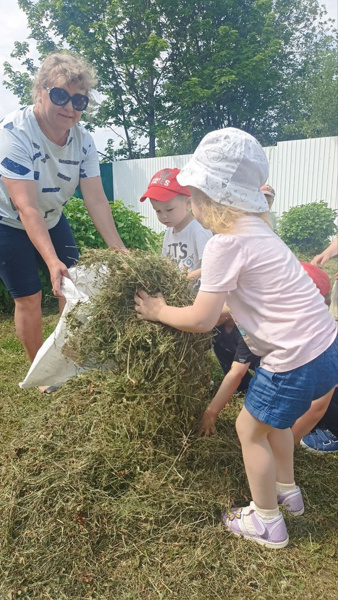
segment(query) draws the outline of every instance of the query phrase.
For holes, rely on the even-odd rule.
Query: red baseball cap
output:
[[[327,273],[318,267],[309,263],[302,262],[300,263],[305,270],[312,279],[315,284],[321,293],[325,297],[329,293],[331,288],[329,276],[328,277]]]
[[[174,168],[167,168],[159,171],[152,177],[147,190],[140,199],[142,203],[146,198],[150,198],[162,202],[168,201],[180,194],[190,197],[191,195],[189,188],[181,186],[175,177],[180,173],[180,169]]]
[[[268,195],[274,198],[275,196],[275,191],[270,185],[266,184],[260,188],[263,193],[263,194]]]

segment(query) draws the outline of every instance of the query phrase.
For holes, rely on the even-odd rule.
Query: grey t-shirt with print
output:
[[[49,140],[43,133],[38,124],[33,111],[33,106],[29,106],[7,115],[0,124],[0,222],[15,228],[24,229],[16,209],[7,192],[2,180],[2,176],[11,179],[15,179],[35,181],[39,208],[49,230],[59,222],[63,207],[73,195],[79,183],[80,178],[100,176],[99,161],[93,138],[80,123],[71,128],[65,146],[60,147]]]
[[[170,227],[165,232],[162,248],[162,256],[167,256],[177,263],[177,265],[181,271],[189,273],[197,269],[201,266],[201,261],[205,245],[212,236],[212,232],[204,228],[198,221],[194,219],[184,229],[177,233]]]

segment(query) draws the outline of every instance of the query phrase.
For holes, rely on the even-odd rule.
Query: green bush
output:
[[[329,208],[327,202],[321,201],[293,207],[287,212],[284,212],[278,222],[278,226],[277,231],[282,240],[296,253],[306,253],[313,255],[321,252],[329,245],[331,236],[335,235],[337,228],[334,223],[334,220],[337,215],[337,211]]]
[[[1,279],[0,280],[0,312],[9,313],[13,312],[14,308],[14,304],[13,300],[7,290],[7,289]]]
[[[115,223],[120,236],[127,248],[146,250],[153,249],[160,252],[161,246],[161,236],[143,224],[145,217],[127,207],[119,200],[110,203]],[[65,208],[64,213],[68,221],[73,232],[76,244],[80,252],[84,248],[105,248],[106,246],[100,235],[96,230],[82,200],[77,198],[72,198]]]
[[[110,204],[115,223],[121,238],[127,248],[145,250],[153,249],[160,252],[163,237],[144,225],[142,221],[146,218],[135,211],[128,209],[120,200],[110,203]],[[96,230],[94,225],[84,205],[83,200],[73,197],[65,207],[64,213],[68,221],[73,232],[76,244],[80,253],[86,248],[106,248],[106,245],[100,235]],[[13,310],[14,303],[2,281],[0,279],[0,311],[9,312]],[[51,291],[48,273],[40,271],[40,275],[44,302],[48,301],[51,297]]]

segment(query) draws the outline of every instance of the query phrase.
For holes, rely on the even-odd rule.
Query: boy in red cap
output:
[[[167,227],[162,244],[162,256],[167,256],[177,263],[180,270],[192,279],[198,279],[200,275],[201,260],[206,243],[212,236],[212,232],[203,228],[201,224],[195,219],[191,211],[190,191],[188,187],[181,186],[175,177],[181,172],[176,168],[166,168],[158,172],[152,177],[146,191],[140,199],[141,202],[149,198],[160,222]]]

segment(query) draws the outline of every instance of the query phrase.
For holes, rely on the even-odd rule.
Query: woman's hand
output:
[[[43,259],[49,270],[53,294],[57,297],[63,297],[61,290],[62,277],[66,277],[70,278],[66,265],[58,259],[45,221],[42,216],[38,204],[36,186],[36,181],[14,180],[3,178],[7,191],[16,207],[27,234],[35,247]]]
[[[139,290],[134,298],[135,304],[135,309],[137,313],[137,316],[139,319],[152,321],[156,322],[161,320],[159,316],[161,310],[166,304],[163,295],[159,293],[154,297],[149,296],[144,290]]]
[[[65,277],[70,278],[68,270],[65,264],[59,261],[49,265],[49,269],[53,295],[57,297],[63,297],[61,290],[62,278]]]

